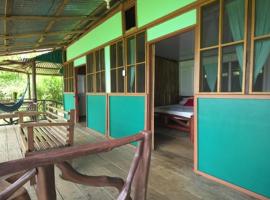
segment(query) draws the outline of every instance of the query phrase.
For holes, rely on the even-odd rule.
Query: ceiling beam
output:
[[[48,33],[51,29],[55,23],[57,21],[55,20],[51,20],[47,25],[44,31],[44,33],[39,39],[37,42],[36,46],[34,47],[39,47],[43,41],[44,41],[46,37],[46,33]],[[57,9],[54,15],[56,17],[60,15],[63,11],[66,4],[68,4],[69,0],[63,0],[63,1]]]
[[[92,21],[97,19],[97,17],[81,16],[10,16],[0,15],[0,20],[56,20],[54,21],[61,20],[87,20]]]
[[[47,36],[60,35],[69,34],[67,35],[72,34],[74,34],[83,32],[83,30],[75,30],[73,31],[63,31],[47,32],[48,33],[40,32],[34,32],[30,33],[16,34],[7,36],[5,35],[0,35],[0,38],[14,39],[15,38],[27,38],[31,37],[44,35]]]
[[[5,51],[2,55],[0,51],[0,56],[13,55],[18,55],[32,53],[39,52],[43,52],[52,51],[53,47],[51,48],[42,48],[38,49],[24,50],[19,51],[18,49],[18,51],[10,52],[8,53],[6,52]]]

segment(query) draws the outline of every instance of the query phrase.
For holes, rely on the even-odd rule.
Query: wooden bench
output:
[[[26,155],[33,152],[37,151],[41,151],[63,147],[73,145],[74,130],[75,120],[75,113],[74,109],[69,112],[61,111],[63,113],[63,116],[59,115],[60,111],[49,107],[49,109],[44,112],[38,112],[34,111],[26,112],[18,112],[19,120],[20,127],[21,145],[22,152]],[[33,122],[24,122],[25,117],[32,117],[36,120]]]

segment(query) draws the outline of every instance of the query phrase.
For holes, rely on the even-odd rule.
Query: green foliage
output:
[[[17,95],[18,99],[24,91],[26,86],[27,86],[27,77],[25,74],[21,74],[12,72],[8,72],[0,71],[0,100],[4,100],[13,99],[13,94],[15,93],[19,94]],[[63,101],[63,78],[61,77],[45,76],[37,76],[37,96],[38,100],[53,100],[61,102]],[[28,98],[28,92],[25,97]],[[32,85],[30,82],[30,86],[32,87]]]
[[[54,100],[60,102],[64,101],[63,100],[63,77],[39,76],[37,78],[37,98],[41,100]]]
[[[0,99],[11,99],[13,98],[13,94],[15,91],[18,95],[18,97],[23,93],[27,83],[26,75],[12,72],[6,72],[0,71]]]

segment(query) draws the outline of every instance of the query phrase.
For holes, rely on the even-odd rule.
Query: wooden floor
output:
[[[155,133],[162,132],[161,137],[157,137],[157,150],[153,152],[152,158],[148,196],[148,200],[197,200],[201,199],[210,200],[248,200],[254,199],[245,195],[196,175],[192,171],[192,145],[188,143],[186,135],[180,136],[176,136],[169,130],[160,130]],[[74,160],[73,165],[77,170],[85,174],[92,175],[107,175],[125,177],[129,168],[133,156],[134,148],[130,146],[125,146],[106,153],[84,157]],[[95,188],[67,182],[59,178],[59,172],[56,168],[56,185],[58,199],[73,200],[105,200],[114,199],[117,195],[117,190],[110,188]],[[22,157],[19,147],[18,140],[18,131],[16,126],[0,126],[0,162],[11,160]],[[75,144],[93,143],[105,140],[103,136],[99,135],[78,124],[75,131]],[[26,186],[30,194],[32,199],[36,198],[33,188],[27,184]],[[165,133],[171,136],[169,138],[164,135]]]

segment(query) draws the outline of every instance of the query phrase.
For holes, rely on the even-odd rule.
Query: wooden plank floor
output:
[[[182,156],[176,153],[165,145],[161,143],[157,151],[153,152],[150,174],[148,197],[149,200],[198,200],[202,199],[209,200],[251,200],[252,198],[233,190],[196,175],[192,171],[192,159],[190,159],[190,153],[183,148],[183,152]],[[125,146],[106,153],[84,157],[74,160],[72,163],[75,168],[82,173],[90,175],[106,175],[126,177],[134,152],[134,148],[130,146]],[[56,167],[56,187],[58,199],[72,200],[76,199],[85,200],[108,200],[115,199],[118,190],[110,188],[95,188],[76,184],[62,180],[59,176],[59,171]],[[18,130],[17,126],[0,126],[0,162],[11,160],[22,157],[19,147]],[[93,143],[105,140],[103,136],[99,135],[80,125],[77,125],[75,131],[75,144]],[[36,199],[34,189],[27,184],[26,187],[30,194],[32,199]],[[175,146],[175,141],[172,140]]]

